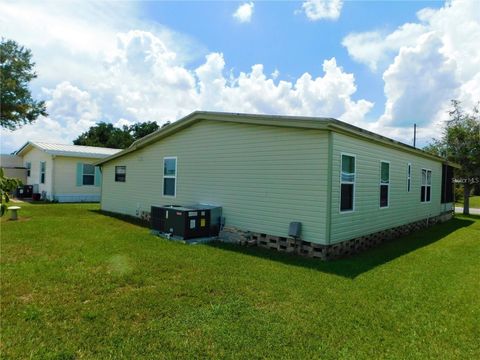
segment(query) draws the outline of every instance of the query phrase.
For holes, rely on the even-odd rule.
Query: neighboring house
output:
[[[453,176],[452,165],[445,160],[410,146],[331,118],[292,117],[204,112],[196,112],[135,142],[129,148],[97,162],[102,168],[103,178],[101,205],[102,210],[136,216],[148,215],[151,206],[172,204],[185,205],[199,203],[222,206],[226,226],[248,231],[261,236],[288,237],[289,222],[302,222],[302,240],[313,244],[332,245],[389,229],[421,221],[432,222],[444,214],[452,214],[453,192],[449,177]]]
[[[33,185],[33,192],[43,194],[45,199],[63,202],[98,202],[100,198],[101,174],[100,169],[92,164],[101,159],[119,152],[119,149],[115,149],[85,146],[53,144],[42,142],[28,142],[14,154],[22,159],[23,165],[27,170],[25,185]]]
[[[24,166],[22,157],[12,154],[0,154],[0,165],[4,171],[4,175],[7,177],[20,179],[24,185],[26,184],[27,176],[27,170]]]

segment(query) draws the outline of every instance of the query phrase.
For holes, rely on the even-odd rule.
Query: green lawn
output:
[[[97,205],[22,204],[21,220],[16,222],[1,220],[1,357],[6,359],[45,358],[59,359],[92,358],[110,359],[155,358],[239,358],[408,359],[480,359],[480,217],[457,216],[454,220],[409,237],[394,241],[353,258],[326,263],[255,248],[242,248],[231,245],[185,245],[151,236],[147,228],[99,213]]]
[[[470,204],[469,202],[470,208],[480,208],[480,196],[471,196],[470,199]],[[460,202],[456,203],[456,207],[457,206],[463,207],[463,199],[462,202]]]

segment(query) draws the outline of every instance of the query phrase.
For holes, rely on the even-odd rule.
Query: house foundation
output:
[[[246,231],[233,227],[227,226],[223,228],[219,235],[219,240],[224,242],[235,243],[246,246],[257,246],[288,253],[293,253],[312,258],[318,258],[322,260],[329,260],[341,258],[361,252],[376,246],[386,241],[395,239],[429,227],[441,222],[444,222],[452,218],[453,212],[449,211],[434,217],[424,219],[392,228],[373,233],[334,244],[324,245],[308,242],[287,237],[276,236],[260,233]]]

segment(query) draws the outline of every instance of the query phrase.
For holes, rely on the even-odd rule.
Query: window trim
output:
[[[82,163],[82,185],[80,186],[95,186],[95,173],[96,175],[95,166],[92,164],[86,163]],[[93,168],[93,174],[85,174],[85,165],[91,165]],[[84,177],[86,176],[92,176],[93,178],[93,183],[91,184],[85,184],[84,181]]]
[[[341,152],[340,155],[340,164],[339,181],[340,179],[339,186],[339,213],[342,214],[346,214],[355,212],[356,198],[356,184],[357,172],[356,159],[356,155],[351,153]],[[344,155],[349,156],[354,158],[354,169],[355,167],[354,176],[354,181],[352,182],[346,182],[342,181],[342,169],[343,165],[342,161]],[[341,199],[342,193],[341,188],[342,184],[352,184],[353,186],[353,192],[352,209],[348,210],[341,210]]]
[[[31,177],[31,162],[27,162],[26,161],[25,166],[27,170],[27,177]]]
[[[114,182],[119,183],[125,183],[126,181],[127,166],[125,165],[116,165],[114,171]],[[123,181],[117,180],[117,168],[125,168],[124,179]]]
[[[407,186],[406,190],[408,194],[409,193],[411,192],[412,179],[411,175],[412,171],[412,165],[409,161],[409,163],[407,163],[407,182]]]
[[[163,176],[162,183],[162,196],[165,197],[172,198],[176,198],[177,190],[177,180],[178,172],[177,167],[178,169],[178,161],[177,156],[166,156],[168,157],[163,157],[162,166],[162,172]],[[175,161],[175,174],[174,176],[170,175],[165,175],[165,160],[169,160],[174,159]],[[174,194],[175,195],[166,195],[165,192],[165,179],[171,179],[173,178],[175,180],[174,185],[175,183]]]
[[[390,182],[391,184],[390,178],[391,162],[386,160],[380,160],[380,172],[379,191],[379,208],[382,209],[388,209],[390,206]],[[382,168],[382,163],[387,163],[388,165],[389,172],[388,173],[389,177],[388,178],[388,183],[382,183],[382,172],[381,174]],[[387,206],[381,206],[381,187],[382,185],[387,186]]]
[[[40,161],[40,168],[39,170],[40,178],[39,180],[40,184],[45,184],[46,182],[46,161]],[[42,164],[44,165],[42,170]],[[42,179],[42,174],[43,176],[43,182]]]
[[[427,199],[427,189],[429,186],[430,190],[430,197],[429,201],[422,201],[420,198],[420,201],[422,204],[426,204],[431,203],[432,193],[432,189],[431,191],[432,186],[431,181],[432,183],[432,178],[433,174],[432,170],[427,168],[422,168],[421,171],[421,179],[420,184],[421,184],[420,188],[421,192],[423,187],[425,186],[425,199]],[[426,172],[426,183],[424,186],[423,181],[423,170],[427,171]],[[430,172],[430,185],[428,185],[428,172]]]

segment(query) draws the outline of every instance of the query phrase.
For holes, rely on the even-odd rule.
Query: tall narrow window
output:
[[[407,192],[410,192],[411,190],[411,163],[408,163],[407,166]]]
[[[41,184],[45,184],[46,172],[46,163],[47,162],[44,161],[40,162],[40,182]]]
[[[356,172],[355,165],[355,156],[342,154],[341,159],[341,186],[340,207],[340,211],[344,212],[349,211],[354,211],[355,182]]]
[[[95,181],[95,169],[94,165],[88,164],[83,164],[83,179],[82,184],[85,185],[94,185]]]
[[[430,202],[431,200],[431,191],[432,171],[427,169],[422,169],[421,191],[421,202]]]
[[[390,171],[390,163],[383,161],[381,163],[380,190],[380,206],[381,208],[390,206],[389,205],[389,199]]]
[[[164,160],[164,165],[163,188],[163,196],[171,196],[176,197],[176,187],[177,165],[177,157],[165,157]]]
[[[125,182],[126,180],[126,166],[115,166],[115,182]]]
[[[27,173],[27,177],[30,177],[31,175],[31,162],[27,162],[26,165]]]

